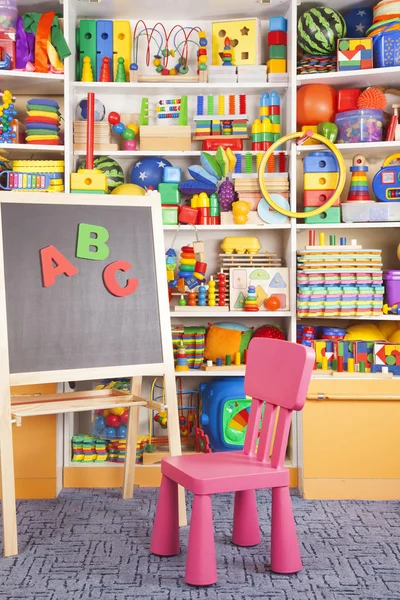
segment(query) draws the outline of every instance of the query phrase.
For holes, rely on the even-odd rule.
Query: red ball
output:
[[[129,414],[128,410],[125,410],[123,414],[122,414],[120,418],[121,424],[125,424],[127,423],[129,418]]]
[[[119,113],[115,112],[110,112],[108,116],[108,121],[111,125],[115,125],[119,124],[121,120],[120,117]]]
[[[109,427],[118,427],[120,423],[120,417],[116,415],[111,414],[106,417],[106,425]]]
[[[298,126],[313,126],[326,121],[333,122],[337,111],[337,91],[332,87],[326,84],[309,84],[300,87],[297,92],[297,120]]]
[[[270,325],[265,325],[258,328],[254,333],[252,337],[273,338],[271,339],[286,340],[284,333],[277,327]]]

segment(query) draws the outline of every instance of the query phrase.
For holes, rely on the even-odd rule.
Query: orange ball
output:
[[[333,122],[337,111],[337,91],[329,85],[323,84],[308,84],[300,87],[297,92],[297,122],[300,127],[305,126],[316,125],[326,121]]]
[[[274,311],[279,309],[281,305],[281,303],[278,297],[274,296],[270,296],[265,300],[264,304],[267,309],[267,310]]]

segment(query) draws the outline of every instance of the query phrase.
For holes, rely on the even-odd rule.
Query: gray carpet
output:
[[[219,580],[215,586],[200,589],[188,587],[183,580],[188,528],[181,531],[182,554],[168,559],[149,555],[149,540],[157,495],[155,489],[139,489],[132,501],[121,501],[118,490],[65,490],[57,500],[18,502],[20,556],[0,560],[0,598],[11,600],[129,600],[145,598],[149,600],[314,600],[400,600],[400,502],[306,501],[294,496],[293,501],[304,566],[303,571],[297,575],[283,576],[271,573],[268,567],[270,540],[269,528],[270,496],[268,492],[257,493],[264,542],[259,547],[244,549],[230,545],[233,497],[229,495],[214,497],[213,504]]]

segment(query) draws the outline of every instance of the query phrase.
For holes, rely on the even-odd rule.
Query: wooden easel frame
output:
[[[144,196],[113,196],[111,201],[107,196],[79,194],[69,196],[64,194],[30,193],[1,194],[0,204],[12,204],[69,205],[142,207],[151,208],[157,288],[163,362],[154,364],[60,370],[26,373],[9,373],[9,362],[2,226],[0,213],[0,465],[1,473],[4,556],[18,555],[16,508],[12,434],[12,414],[16,417],[92,410],[99,405],[99,393],[96,400],[73,398],[57,402],[57,398],[41,397],[25,398],[22,404],[11,405],[10,386],[110,378],[115,377],[131,377],[132,387],[126,397],[116,395],[112,396],[111,406],[129,406],[129,416],[126,463],[124,475],[123,498],[130,498],[133,492],[137,426],[140,406],[150,406],[151,402],[140,397],[142,376],[164,376],[165,396],[169,410],[168,419],[169,446],[171,455],[181,455],[181,450],[178,411],[167,285],[165,274],[165,261],[162,230],[161,200],[158,192],[151,192]],[[184,494],[180,494],[180,523],[185,524]],[[102,399],[100,407],[106,408],[107,399]]]

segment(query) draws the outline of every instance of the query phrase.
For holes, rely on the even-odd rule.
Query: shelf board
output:
[[[380,159],[383,155],[378,153],[384,152],[390,154],[400,150],[400,141],[394,141],[390,142],[386,141],[380,142],[350,143],[346,144],[342,143],[335,144],[336,148],[343,154],[348,154],[353,155],[360,152],[368,156],[373,155],[371,154],[378,155]],[[298,154],[302,154],[307,152],[324,151],[328,151],[327,147],[323,145],[301,145],[296,148]]]
[[[173,83],[173,77],[171,77],[171,84],[160,81],[160,83],[132,83],[128,82],[122,83],[113,82],[109,83],[97,82],[74,82],[73,86],[76,92],[84,94],[91,91],[101,94],[111,95],[120,93],[135,95],[154,94],[158,96],[180,93],[184,95],[204,95],[208,93],[216,94],[214,95],[231,93],[238,94],[242,93],[253,94],[257,94],[268,89],[279,90],[283,90],[288,87],[288,83],[277,83],[273,82],[257,83],[221,83],[217,84],[211,83]]]
[[[273,317],[291,317],[291,311],[260,311],[256,312],[236,311],[212,311],[212,309],[209,311],[196,311],[195,309],[192,311],[184,311],[180,312],[170,311],[171,318],[208,318],[212,317],[227,318],[260,318],[269,319]]]
[[[47,73],[29,72],[13,70],[10,71],[2,70],[1,75],[2,89],[9,89],[14,94],[23,94],[29,95],[38,94],[42,95],[45,89],[46,95],[64,95],[64,74],[59,74]]]
[[[302,224],[296,224],[296,229],[299,230],[330,229],[334,230],[339,229],[341,230],[346,229],[371,229],[400,228],[400,222],[394,221],[389,222],[377,222],[349,223],[325,224],[314,224],[310,225],[301,223]]]
[[[143,150],[129,151],[123,150],[113,151],[95,150],[93,155],[98,156],[106,154],[110,157],[117,158],[132,158],[147,156],[157,156],[181,158],[192,157],[199,157],[203,153],[199,150],[183,151],[153,151]],[[235,150],[234,154],[239,154],[243,155],[248,154],[256,155],[263,151],[244,150],[240,151]],[[86,150],[74,150],[74,156],[86,156]],[[216,151],[206,151],[210,154],[216,154]],[[282,152],[287,156],[287,150]],[[280,151],[273,153],[279,155]]]
[[[289,230],[291,226],[290,223],[283,223],[285,224],[267,225],[269,224],[261,225],[237,225],[233,224],[225,225],[196,225],[195,228],[201,231],[225,231],[248,230],[255,230],[259,231],[264,230],[268,231],[277,230]],[[194,227],[190,225],[182,225],[179,227],[179,231],[191,231],[193,234]],[[170,230],[173,231],[178,231],[178,225],[164,225],[163,228],[166,231]]]
[[[51,154],[57,154],[64,153],[64,145],[55,146],[51,146],[36,144],[0,144],[0,152],[4,152],[7,157],[11,159],[25,158],[29,158],[34,154],[42,153]]]
[[[206,371],[198,369],[192,369],[188,371],[179,372],[175,372],[176,377],[214,377],[229,376],[239,377],[239,376],[243,377],[245,373],[245,370],[240,368],[236,370],[222,371]]]
[[[298,85],[313,83],[335,85],[341,85],[347,87],[357,86],[365,87],[370,86],[387,85],[391,86],[400,76],[400,67],[389,67],[385,68],[379,68],[350,71],[345,71],[325,73],[321,73],[298,75],[296,79]]]

